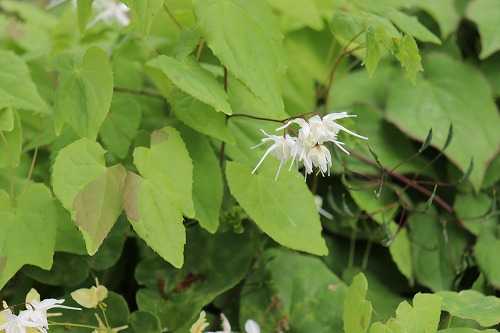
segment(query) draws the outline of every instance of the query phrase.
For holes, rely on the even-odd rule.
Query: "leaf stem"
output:
[[[177,26],[179,30],[183,30],[183,26],[180,23],[175,17],[168,7],[166,3],[166,1],[163,5],[163,7],[165,11],[171,19],[176,26]]]
[[[204,39],[200,39],[200,40],[197,47],[196,52],[196,60],[199,61],[203,52],[203,50],[205,45],[205,41]]]
[[[25,192],[31,180],[34,169],[36,164],[38,153],[38,146],[36,146],[34,152],[30,166],[27,177],[26,182],[21,192],[21,195]]]
[[[52,326],[61,326],[72,327],[87,328],[97,330],[99,329],[99,327],[91,325],[80,324],[64,322],[50,322],[49,325]]]
[[[115,92],[122,93],[146,96],[159,99],[164,99],[164,97],[160,94],[159,93],[147,90],[138,90],[122,87],[116,87],[115,85],[114,90]]]

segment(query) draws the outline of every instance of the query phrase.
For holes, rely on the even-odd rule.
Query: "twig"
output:
[[[362,29],[359,33],[352,37],[344,47],[334,63],[328,77],[328,82],[324,92],[325,107],[328,111],[328,107],[330,91],[332,87],[338,67],[343,59],[347,56],[363,47],[360,46],[349,49],[354,42],[365,32]]]
[[[138,90],[122,87],[118,87],[114,86],[114,91],[120,93],[125,93],[129,94],[146,96],[163,100],[165,98],[160,94],[152,91],[144,90]]]
[[[391,177],[396,179],[410,187],[427,196],[431,197],[433,192],[420,185],[415,181],[395,172],[388,170],[384,168],[385,172]],[[454,209],[442,198],[438,195],[435,195],[434,202],[443,209],[450,214],[454,214]],[[375,162],[355,152],[351,152],[352,156],[361,161],[370,165],[379,167]],[[456,222],[462,225],[461,220]]]

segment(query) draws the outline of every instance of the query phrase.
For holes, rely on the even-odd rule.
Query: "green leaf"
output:
[[[95,254],[115,223],[122,210],[122,195],[125,183],[127,173],[125,168],[120,165],[116,165],[107,169],[105,173],[86,185],[75,197],[73,203],[73,208],[75,212],[75,222],[84,236],[87,250],[90,255]]]
[[[471,328],[450,328],[446,329],[437,331],[440,333],[498,333],[498,331],[493,329],[483,330],[478,330]]]
[[[188,126],[199,132],[207,135],[224,142],[233,143],[234,141],[230,133],[226,124],[226,116],[220,112],[216,112],[214,108],[180,91],[176,91],[171,101],[172,106],[172,110],[175,115],[175,117]]]
[[[344,303],[344,310],[343,314],[344,330],[345,333],[363,333],[367,332],[371,321],[372,311],[372,306],[370,302],[365,299],[368,287],[368,283],[365,276],[361,273],[354,278],[352,283],[347,290]]]
[[[141,311],[137,311],[132,313],[129,319],[131,328],[133,332],[138,333],[161,333],[162,331],[160,319],[155,315],[149,312]]]
[[[76,225],[71,219],[71,215],[67,210],[63,208],[60,202],[56,202],[57,220],[57,227],[56,240],[55,251],[60,252],[64,252],[74,254],[83,255],[87,254],[85,243],[83,236]]]
[[[199,228],[189,228],[186,250],[186,261],[184,267],[180,270],[176,270],[156,256],[141,262],[136,270],[136,278],[140,284],[148,287],[139,291],[136,296],[137,303],[141,311],[148,311],[158,316],[162,322],[162,329],[168,327],[170,331],[181,332],[188,332],[189,328],[196,319],[203,307],[212,302],[216,297],[233,288],[245,277],[250,267],[256,250],[254,240],[256,235],[248,229],[244,234],[236,234],[232,232],[219,233],[212,235]],[[158,288],[158,281],[164,281],[163,287]],[[175,312],[176,316],[168,315]]]
[[[92,8],[93,2],[93,0],[77,0],[77,9],[78,25],[81,32],[84,32],[91,17],[93,12]]]
[[[162,186],[156,181],[149,179],[144,179],[130,172],[127,177],[124,204],[128,218],[137,234],[157,253],[165,260],[178,268],[182,267],[184,260],[183,255],[185,240],[185,229],[182,223],[183,219],[181,209],[174,205],[174,201],[169,199],[171,194]]]
[[[419,283],[435,291],[452,289],[455,278],[455,276],[461,266],[461,259],[467,243],[467,238],[463,231],[455,225],[451,224],[442,225],[439,217],[435,209],[432,207],[425,212],[413,213],[409,218],[408,222],[410,229],[410,238],[412,241],[412,246],[413,266],[416,279]],[[419,206],[416,210],[421,210],[424,206]]]
[[[500,19],[500,3],[495,0],[477,0],[469,3],[466,12],[467,17],[478,25],[479,31],[481,37],[482,47],[480,56],[481,60],[486,58],[500,49],[500,36],[498,32],[498,23]]]
[[[2,68],[0,75],[0,109],[9,107],[28,110],[42,113],[49,114],[50,110],[45,102],[40,96],[35,85],[32,80],[28,66],[25,63],[20,57],[9,51],[0,50],[0,68]]]
[[[236,162],[229,162],[226,168],[226,174],[231,192],[235,198],[260,228],[272,238],[279,243],[290,248],[307,252],[318,255],[324,255],[328,253],[325,243],[321,236],[321,225],[312,194],[311,194],[302,178],[296,172],[283,172],[278,181],[274,181],[274,172],[261,172],[255,175],[251,175],[251,169]]]
[[[129,223],[124,215],[121,215],[101,245],[98,252],[88,260],[90,266],[93,270],[100,271],[106,270],[114,266],[120,259],[128,236],[131,232]]]
[[[421,58],[418,47],[414,38],[410,35],[405,35],[403,38],[397,41],[395,55],[403,67],[406,71],[406,75],[411,82],[415,83],[418,72],[423,71],[421,62]]]
[[[13,111],[13,129],[10,131],[0,131],[0,168],[11,167],[16,167],[19,165],[23,146],[23,128],[21,122],[20,116],[17,112]]]
[[[114,96],[111,105],[110,111],[102,125],[99,135],[107,149],[118,157],[123,159],[127,156],[133,140],[137,134],[141,121],[142,113],[140,104],[133,98],[122,96]]]
[[[61,149],[58,154],[53,165],[52,180],[53,189],[56,196],[68,211],[73,212],[73,204],[76,197],[88,184],[106,173],[104,157],[105,152],[99,144],[90,140],[83,138]]]
[[[76,57],[61,65],[60,82],[56,94],[55,108],[56,112],[56,126],[59,131],[64,123],[68,123],[79,136],[95,140],[100,128],[108,113],[111,103],[113,91],[113,77],[112,68],[107,55],[103,50],[97,47],[90,47],[82,58]]]
[[[51,325],[50,331],[56,333],[62,333],[66,332],[77,333],[87,333],[91,330],[89,328],[75,327],[73,326],[69,328],[65,325],[61,325],[60,323],[70,322],[70,323],[78,325],[87,325],[98,326],[95,309],[83,309],[79,311],[68,309],[60,309],[57,311],[63,314],[55,318],[51,318],[51,322],[58,323],[60,324]],[[130,314],[126,300],[120,295],[112,291],[108,291],[108,296],[104,301],[107,320],[112,328],[116,328],[128,325]],[[64,298],[66,299],[65,305],[76,307],[82,307],[72,299],[70,295],[66,295]],[[105,332],[105,330],[101,329],[99,331]],[[100,315],[101,319],[104,316]],[[109,330],[115,332],[115,330]]]
[[[193,164],[185,144],[178,131],[170,127],[166,127],[151,134],[151,146],[149,149],[142,147],[136,148],[134,152],[134,163],[142,177],[150,180],[158,185],[168,196],[173,205],[182,211],[184,215],[191,218],[195,216],[192,197],[193,179]]]
[[[405,301],[401,303],[396,311],[396,318],[392,326],[398,327],[398,326],[402,328],[401,332],[412,333],[433,333],[437,331],[440,319],[441,309],[441,299],[439,296],[431,294],[425,294],[417,293],[413,299],[413,306]]]
[[[379,322],[376,322],[371,325],[369,332],[372,333],[395,333],[391,328],[384,324]]]
[[[409,281],[412,286],[414,283],[414,275],[412,257],[412,245],[408,235],[407,229],[403,229],[399,230],[389,248],[391,256],[400,271]]]
[[[231,108],[228,102],[228,97],[225,91],[222,84],[217,81],[213,75],[198,64],[197,62],[190,58],[186,58],[181,60],[162,55],[148,62],[148,66],[158,69],[170,79],[179,89],[204,103],[214,107],[215,110],[227,114],[232,114]]]
[[[481,270],[485,275],[489,283],[495,287],[500,289],[500,267],[498,264],[498,254],[500,250],[500,240],[496,235],[496,228],[486,225],[482,229],[478,237],[474,250],[475,257],[478,265]],[[496,219],[492,219],[489,223],[496,223]]]
[[[256,96],[264,101],[275,112],[282,112],[284,107],[281,96],[280,81],[285,69],[283,51],[281,43],[282,37],[270,7],[264,0],[247,1],[243,0],[194,0],[194,7],[200,28],[208,45],[214,53],[234,76],[245,84]]]
[[[373,29],[369,29],[366,33],[366,55],[364,61],[366,67],[370,77],[374,74],[377,67],[384,53],[383,44],[382,45],[377,37],[377,34],[384,34],[383,30],[381,31],[374,31]]]
[[[216,231],[219,225],[220,213],[222,203],[224,186],[220,163],[215,154],[207,138],[185,127],[181,132],[182,137],[186,143],[190,156],[193,161],[193,201],[195,213],[195,217],[203,228],[212,233]]]
[[[432,0],[420,0],[416,1],[414,5],[422,9],[434,18],[440,27],[441,35],[444,38],[450,35],[456,29],[458,25],[460,20],[460,16],[456,8],[454,0],[442,0],[438,1]]]
[[[154,19],[158,13],[162,11],[162,7],[165,1],[166,0],[125,0],[124,2],[130,7],[132,18],[133,25],[138,32],[145,36],[149,36],[153,23]]]
[[[257,96],[242,82],[230,74],[229,79],[229,85],[228,92],[231,106],[234,112],[234,113],[265,117],[279,120],[284,119],[290,116],[285,112],[283,108],[277,108],[268,101]]]
[[[426,161],[421,155],[408,160],[417,153],[417,149],[411,140],[407,138],[394,126],[384,120],[382,111],[375,108],[364,105],[357,105],[352,108],[352,114],[357,115],[356,121],[352,121],[352,126],[346,126],[369,138],[368,145],[358,140],[353,140],[352,150],[364,155],[367,158],[376,162],[369,150],[370,147],[377,156],[382,166],[389,170],[399,166],[396,171],[403,174],[418,173],[433,176],[435,175],[432,169],[426,166]],[[346,162],[349,169],[354,171],[378,175],[380,171],[380,167],[374,168],[358,161],[352,158],[347,158]],[[381,75],[379,74],[372,80],[375,80]],[[396,139],[398,144],[394,145]],[[367,87],[360,87],[361,90]],[[401,164],[402,161],[408,162]],[[388,81],[392,78],[386,78]]]
[[[66,287],[76,287],[82,283],[89,275],[90,270],[86,257],[82,256],[64,253],[55,253],[52,266],[50,270],[46,270],[32,266],[27,266],[21,271],[29,277],[37,281],[47,285],[59,287],[63,286]]]
[[[343,327],[342,318],[346,288],[344,282],[331,272],[322,261],[317,258],[278,248],[273,248],[265,252],[260,265],[246,281],[241,294],[240,313],[240,320],[242,324],[248,319],[255,319],[261,326],[262,332],[271,332],[288,327],[291,332],[310,332],[321,333],[342,332]]]
[[[13,130],[14,129],[14,125],[15,119],[14,112],[12,108],[3,108],[5,109],[0,109],[0,131],[4,131],[9,132]]]
[[[386,113],[387,119],[406,132],[409,136],[423,141],[431,127],[433,131],[433,146],[439,149],[446,140],[451,122],[454,129],[454,137],[444,154],[465,173],[473,157],[475,166],[469,178],[475,189],[479,189],[490,160],[494,157],[500,145],[500,134],[496,126],[500,119],[493,100],[490,87],[482,75],[476,70],[444,55],[433,54],[426,59],[426,74],[424,78],[419,79],[415,86],[398,79],[391,87]],[[470,140],[470,133],[474,133],[474,140]]]
[[[455,199],[454,205],[453,207],[457,215],[462,221],[465,227],[471,232],[477,236],[480,232],[482,227],[486,220],[487,219],[492,217],[487,216],[492,207],[492,199],[484,193],[458,193]]]
[[[401,11],[397,10],[389,10],[386,14],[389,19],[402,31],[407,34],[423,42],[431,42],[437,44],[441,44],[440,39],[431,32],[414,17],[407,15]]]
[[[13,198],[0,189],[0,252],[4,262],[0,268],[0,290],[9,279],[22,267],[27,264],[34,265],[46,269],[50,269],[52,265],[56,236],[56,230],[55,205],[51,194],[48,188],[41,184],[28,184],[17,197]]]
[[[443,291],[437,294],[442,297],[443,303],[443,310],[449,312],[452,316],[461,318],[474,320],[484,327],[489,327],[500,323],[500,299],[494,296],[486,296],[474,290],[465,290],[458,293],[457,292]]]
[[[321,30],[323,27],[323,22],[320,11],[314,1],[306,0],[268,0],[269,4],[282,15],[281,18],[281,24],[284,30],[293,30],[305,27],[309,27],[316,30]]]

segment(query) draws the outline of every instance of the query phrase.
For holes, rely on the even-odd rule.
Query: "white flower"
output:
[[[130,24],[130,19],[128,15],[129,7],[121,2],[117,0],[94,0],[93,5],[96,15],[92,21],[88,25],[88,27],[92,27],[100,21],[110,24],[116,22],[122,26],[126,26]],[[50,9],[56,7],[69,0],[51,0],[46,8]],[[72,5],[76,8],[77,3],[76,0],[72,0]]]
[[[0,326],[0,331],[7,333],[26,333],[28,328],[35,328],[39,329],[41,327],[28,319],[23,310],[19,315],[14,315],[10,309],[6,309],[2,311],[1,310],[0,314],[3,318],[2,319],[3,323]]]
[[[330,175],[330,168],[332,164],[332,160],[330,151],[324,145],[318,144],[305,151],[301,156],[300,161],[304,164],[305,170],[306,175],[312,173],[314,167],[318,167],[323,177],[325,174]]]
[[[103,21],[109,24],[115,22],[122,26],[126,26],[129,25],[130,21],[128,14],[129,10],[128,6],[127,6],[119,1],[113,0],[95,0],[93,5],[97,13],[96,17],[89,23],[89,26],[93,26],[99,21]]]
[[[47,311],[56,308],[61,308],[75,310],[81,310],[77,308],[61,305],[64,301],[64,299],[59,300],[55,299],[46,299],[42,301],[33,300],[26,304],[27,310],[21,311],[20,315],[22,314],[23,316],[36,325],[36,326],[41,332],[45,332],[48,330],[48,326]]]
[[[258,169],[268,155],[271,154],[277,158],[280,162],[275,178],[276,180],[278,177],[281,169],[284,163],[296,154],[296,139],[288,135],[282,136],[272,135],[268,134],[263,130],[261,130],[266,137],[261,140],[261,143],[252,148],[256,148],[260,146],[269,142],[272,142],[272,144],[266,151],[252,172],[253,175]]]
[[[251,319],[246,321],[245,325],[245,329],[246,333],[260,333],[260,328],[258,324],[253,320]],[[222,313],[221,314],[221,322],[222,320],[221,326],[223,330],[222,331],[212,332],[206,332],[209,333],[233,333],[235,332],[231,331],[231,326],[226,316]]]
[[[245,324],[245,329],[246,333],[260,333],[260,327],[257,322],[251,319],[249,320],[247,320]]]
[[[314,197],[317,210],[319,213],[321,215],[330,220],[332,220],[333,219],[333,215],[321,207],[323,207],[323,199],[321,196],[317,195],[314,196],[316,197]]]

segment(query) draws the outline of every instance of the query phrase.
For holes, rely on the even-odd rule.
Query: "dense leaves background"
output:
[[[129,332],[187,332],[203,308],[216,326],[221,311],[236,325],[253,317],[265,332],[432,333],[496,332],[500,321],[500,259],[500,237],[497,190],[500,186],[500,34],[500,0],[126,0],[132,21],[127,27],[101,22],[89,25],[95,14],[90,0],[69,1],[47,10],[47,1],[0,0],[0,299],[18,305],[33,286],[45,297],[66,296],[76,288],[92,286],[95,278],[113,291],[106,301],[111,327],[129,325]],[[359,115],[342,123],[369,138],[368,143],[344,136],[352,155],[335,152],[332,176],[304,178],[298,171],[283,171],[275,182],[276,163],[269,158],[255,176],[250,173],[265,149],[251,149],[261,138],[260,128],[272,133],[280,121],[291,117],[342,111]],[[91,310],[65,313],[65,322],[97,324]],[[82,328],[54,327],[52,331],[90,331]],[[318,214],[318,201],[332,218]]]

